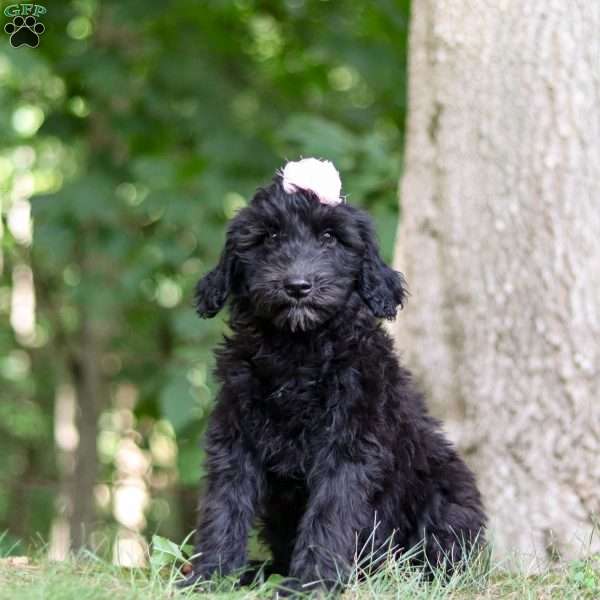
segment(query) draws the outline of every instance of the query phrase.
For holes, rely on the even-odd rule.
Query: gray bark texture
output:
[[[406,274],[412,296],[394,328],[399,350],[428,393],[432,412],[445,420],[447,429],[477,474],[490,517],[490,536],[498,556],[518,556],[537,566],[599,549],[600,531],[590,540],[595,519],[600,516],[600,3],[596,0],[419,0],[414,2],[410,43],[408,139],[401,189],[402,216],[397,243],[396,267]]]
[[[71,508],[70,523],[71,549],[76,550],[89,546],[90,536],[95,526],[95,506],[94,487],[97,481],[98,465],[97,443],[98,435],[98,416],[100,412],[101,395],[101,375],[99,365],[98,338],[97,326],[88,314],[83,314],[79,355],[73,364],[73,374],[77,398],[77,409],[76,422],[79,435],[79,441],[75,454],[75,461],[70,500]]]

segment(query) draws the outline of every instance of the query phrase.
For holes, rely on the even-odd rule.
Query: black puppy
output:
[[[355,554],[368,539],[369,548],[387,548],[390,541],[401,551],[422,542],[422,563],[450,570],[481,540],[485,519],[474,477],[441,432],[438,423],[428,415],[421,394],[412,386],[409,373],[399,365],[390,338],[380,324],[380,318],[393,319],[406,294],[402,275],[388,267],[380,257],[369,215],[347,204],[328,205],[311,189],[290,188],[279,173],[268,187],[258,190],[251,203],[231,221],[220,263],[197,285],[197,310],[201,317],[213,317],[230,298],[230,325],[232,332],[217,353],[217,374],[221,387],[207,432],[207,476],[196,540],[197,557],[187,584],[245,567],[247,534],[257,519],[261,534],[273,553],[273,570],[304,584],[333,586],[349,573]]]

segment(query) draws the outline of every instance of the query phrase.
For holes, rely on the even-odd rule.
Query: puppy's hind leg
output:
[[[428,569],[435,570],[441,570],[448,578],[457,569],[463,569],[466,565],[478,552],[483,546],[484,540],[483,536],[484,520],[482,513],[477,506],[472,507],[462,505],[438,498],[438,502],[429,506],[425,518],[426,525],[424,529],[423,552]]]

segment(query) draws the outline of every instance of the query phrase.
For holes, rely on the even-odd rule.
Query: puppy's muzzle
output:
[[[312,283],[303,277],[294,276],[292,277],[288,277],[284,282],[284,288],[288,296],[297,300],[308,296],[312,290]]]

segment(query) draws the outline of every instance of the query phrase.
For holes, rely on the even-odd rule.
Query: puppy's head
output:
[[[376,317],[391,319],[395,317],[398,306],[402,306],[406,294],[403,276],[386,265],[380,257],[371,220],[366,213],[347,204],[327,205],[311,190],[286,191],[279,175],[271,185],[258,191],[249,206],[241,210],[231,222],[219,264],[199,282],[196,291],[197,311],[203,317],[212,317],[223,307],[228,297],[241,304],[256,318],[267,320],[279,328],[294,331],[305,331],[315,328],[342,310],[353,294],[358,294]]]

